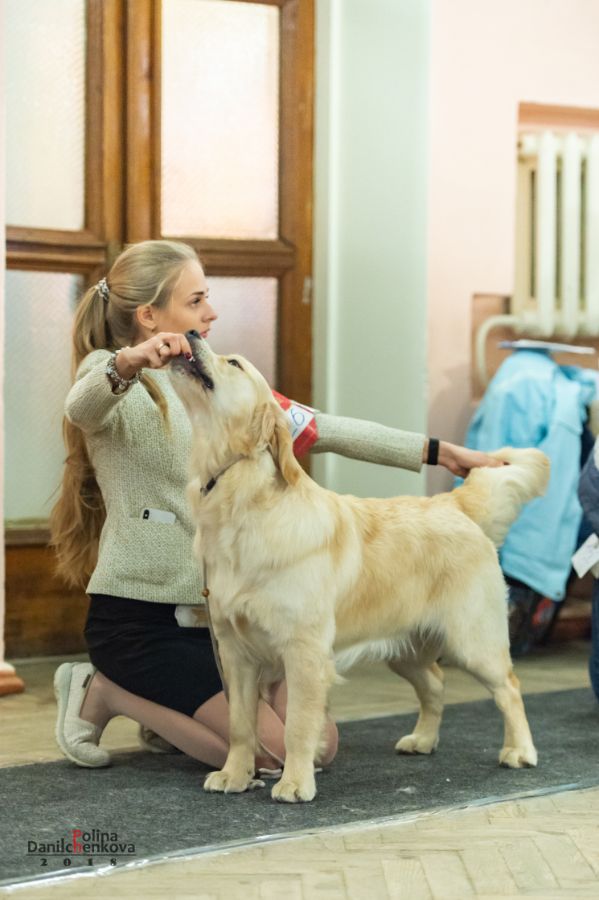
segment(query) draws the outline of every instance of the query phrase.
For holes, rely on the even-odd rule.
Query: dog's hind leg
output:
[[[499,764],[512,768],[518,768],[537,765],[537,752],[535,748],[526,715],[518,680],[513,671],[509,653],[506,649],[494,659],[471,658],[463,662],[456,660],[457,665],[469,672],[489,689],[504,718],[504,745],[499,755]]]
[[[417,723],[412,734],[402,737],[394,747],[398,753],[415,753],[430,754],[436,749],[439,739],[439,731],[443,709],[443,672],[436,663],[426,666],[416,661],[397,658],[388,662],[389,667],[412,684],[420,703],[420,711]]]
[[[444,630],[446,638],[442,656],[474,676],[490,691],[504,719],[504,745],[499,755],[499,762],[507,767],[518,768],[537,765],[537,756],[526,715],[518,681],[513,672],[509,649],[506,594],[507,590],[500,569],[495,563],[485,572],[481,572],[471,588],[460,591],[451,607],[452,615],[446,622]]]

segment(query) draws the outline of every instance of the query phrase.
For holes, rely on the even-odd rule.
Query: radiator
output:
[[[515,284],[510,311],[517,319],[522,329],[542,337],[556,336],[570,338],[582,335],[599,336],[599,135],[583,136],[573,133],[559,135],[545,133],[522,135],[519,144],[516,238],[516,261]]]
[[[540,338],[599,337],[599,134],[555,133],[546,131],[521,135],[519,140],[516,229],[516,259],[514,292],[510,300],[509,313],[486,320],[476,335],[477,373],[483,386],[487,383],[485,349],[488,333],[497,326],[508,326],[520,334]]]

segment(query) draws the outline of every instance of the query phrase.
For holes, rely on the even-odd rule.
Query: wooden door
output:
[[[79,651],[86,604],[81,592],[68,591],[54,576],[46,522],[61,469],[60,415],[69,379],[69,319],[84,287],[102,276],[126,243],[163,236],[184,240],[197,248],[206,270],[222,333],[215,327],[214,349],[238,350],[253,359],[281,392],[307,403],[311,396],[311,296],[313,73],[313,0],[85,0],[36,5],[37,29],[31,29],[32,3],[8,4],[7,30],[20,83],[8,82],[8,131],[14,135],[14,153],[8,152],[6,429],[7,657]],[[244,184],[252,188],[254,207],[223,217],[220,209],[239,197]],[[40,10],[49,17],[56,40],[36,48]],[[200,44],[219,64],[207,69],[184,63]],[[260,128],[235,131],[235,125],[255,102]],[[29,378],[11,378],[10,368],[23,358],[37,361]],[[228,146],[227,121],[238,153],[224,160],[222,148]],[[235,190],[211,191],[211,171]],[[202,152],[195,161],[192,143],[202,141]],[[65,109],[65,92],[73,108]]]

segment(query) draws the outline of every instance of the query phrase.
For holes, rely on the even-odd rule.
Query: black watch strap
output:
[[[428,450],[427,459],[426,461],[428,465],[438,465],[439,447],[440,443],[439,439],[433,438],[429,438]]]

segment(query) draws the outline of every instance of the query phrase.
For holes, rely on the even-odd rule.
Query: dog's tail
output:
[[[517,517],[523,504],[545,493],[549,481],[550,463],[546,455],[537,449],[516,449],[508,447],[488,454],[510,464],[497,467],[479,467],[471,470],[463,485],[452,492],[451,496],[466,515],[476,522],[497,547],[501,546],[510,527]]]

